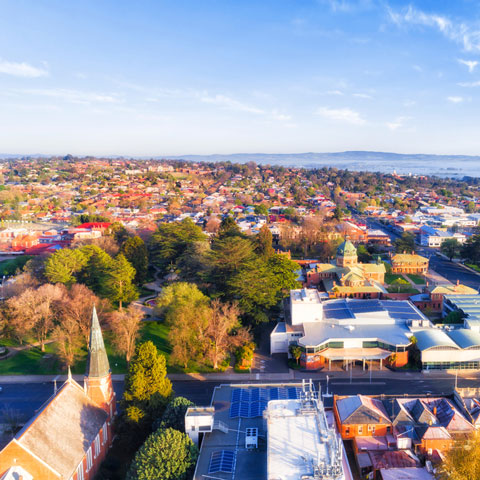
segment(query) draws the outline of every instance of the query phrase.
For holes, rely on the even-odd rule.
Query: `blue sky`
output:
[[[480,2],[473,0],[437,1],[315,0],[95,0],[0,0],[0,153],[164,155],[251,152],[287,153],[312,151],[375,150],[414,153],[480,154]]]

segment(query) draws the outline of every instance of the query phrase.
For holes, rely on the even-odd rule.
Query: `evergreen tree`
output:
[[[186,398],[179,395],[169,402],[161,418],[156,420],[153,426],[153,430],[160,428],[164,429],[169,428],[175,429],[181,432],[185,432],[185,415],[188,408],[194,406],[192,402]]]
[[[120,310],[122,310],[122,304],[130,302],[138,298],[138,292],[133,283],[133,280],[135,276],[135,270],[125,257],[123,254],[119,254],[114,260],[110,269],[107,274],[105,285],[106,296],[113,302],[118,302]]]
[[[273,238],[270,230],[265,223],[260,229],[259,233],[257,235],[255,240],[256,246],[256,252],[260,255],[266,258],[270,258],[275,252],[272,243]]]
[[[60,283],[70,285],[76,282],[76,276],[85,266],[87,262],[87,258],[81,250],[61,249],[52,254],[46,261],[45,270],[45,275],[50,283]]]
[[[238,236],[242,237],[243,235],[238,225],[233,217],[227,216],[222,221],[219,228],[218,235],[219,238],[223,238],[227,237]]]
[[[202,241],[208,239],[199,226],[195,225],[189,217],[179,222],[161,224],[158,229],[153,235],[150,243],[151,259],[154,264],[166,272],[168,267],[173,263],[176,263],[177,259],[185,252],[188,246],[195,242]]]
[[[135,236],[127,239],[122,245],[121,252],[135,269],[135,283],[138,285],[142,285],[146,281],[148,266],[148,250],[143,240],[139,236]]]
[[[114,260],[104,250],[97,246],[93,245],[88,245],[78,249],[84,254],[87,259],[86,264],[79,277],[80,281],[86,285],[97,294],[105,297],[107,292],[106,289],[106,282]]]
[[[192,441],[186,434],[171,428],[160,429],[150,435],[136,454],[129,471],[127,475],[127,480],[188,480],[193,473],[198,455],[198,449]]]
[[[128,371],[125,380],[125,390],[122,403],[128,423],[149,425],[152,420],[162,415],[165,407],[172,395],[172,385],[170,381],[166,376],[167,373],[165,356],[159,353],[153,342],[149,341],[137,346],[135,354],[128,367]]]

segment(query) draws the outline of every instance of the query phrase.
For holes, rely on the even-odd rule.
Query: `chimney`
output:
[[[433,411],[433,415],[436,416],[437,414],[437,408],[438,407],[434,406]]]

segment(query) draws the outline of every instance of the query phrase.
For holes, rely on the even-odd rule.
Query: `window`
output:
[[[373,425],[372,428],[372,435],[376,434],[375,433],[375,425]]]
[[[386,430],[387,434],[391,433],[391,427],[389,426],[387,426]]]
[[[363,426],[358,426],[358,433],[359,435],[363,434]]]
[[[92,449],[90,446],[87,452],[87,472],[91,469],[93,464],[92,455]]]
[[[368,432],[371,432],[372,430],[372,425],[368,425]]]
[[[83,462],[83,460],[77,468],[77,480],[84,480],[84,475]]]
[[[95,459],[100,453],[100,438],[98,434],[97,435],[95,439]]]
[[[103,444],[106,444],[108,440],[108,430],[107,423],[105,422],[102,429],[103,431]]]
[[[348,427],[346,427],[345,431],[345,435],[350,435],[350,428]]]

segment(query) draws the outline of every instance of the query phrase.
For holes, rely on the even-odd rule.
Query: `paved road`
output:
[[[410,378],[406,375],[404,379],[379,377],[373,376],[371,385],[368,377],[353,379],[352,383],[344,376],[336,376],[333,371],[329,379],[329,392],[339,395],[348,395],[360,393],[367,394],[424,395],[430,394],[435,395],[452,393],[455,380],[453,376],[449,378],[429,378],[426,374],[424,379],[419,380]],[[30,418],[35,412],[53,393],[53,383],[26,384],[22,383],[10,384],[4,384],[0,399],[0,424],[5,415],[6,411],[13,411],[24,420]],[[209,405],[214,388],[223,382],[199,381],[174,381],[173,386],[176,394],[187,397],[197,405]],[[480,387],[480,379],[458,378],[458,387]],[[316,386],[320,383],[323,392],[326,392],[326,380],[323,374],[321,378],[315,374],[310,375],[321,379],[315,381]],[[118,399],[123,393],[123,382],[114,382],[114,387]]]
[[[479,290],[480,288],[480,276],[469,271],[460,265],[449,261],[437,255],[432,255],[430,258],[430,268],[437,272],[442,276],[448,279],[451,283],[456,283],[459,279],[460,283]]]

